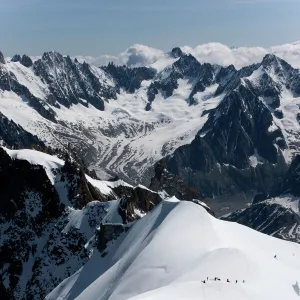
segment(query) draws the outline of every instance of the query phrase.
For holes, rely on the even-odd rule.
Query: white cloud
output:
[[[98,66],[106,65],[110,62],[113,62],[118,65],[139,66],[145,66],[149,65],[166,56],[166,54],[161,50],[142,45],[136,44],[121,53],[115,56],[111,55],[103,55],[98,57],[86,56],[75,56],[81,61],[85,60],[86,62],[94,64]]]
[[[189,53],[196,57],[201,63],[205,62],[227,66],[232,64],[238,69],[251,64],[260,62],[267,53],[272,53],[287,61],[289,63],[296,68],[300,68],[300,42],[286,44],[267,48],[259,47],[247,47],[231,48],[225,45],[218,43],[211,43],[199,45],[194,48],[187,46],[180,47],[184,52]],[[77,56],[78,59],[100,66],[108,64],[111,61],[119,65],[125,64],[129,66],[148,66],[152,65],[159,68],[167,64],[168,60],[170,60],[169,55],[161,50],[142,45],[134,45],[125,51],[116,56],[104,55],[98,57],[84,56]]]

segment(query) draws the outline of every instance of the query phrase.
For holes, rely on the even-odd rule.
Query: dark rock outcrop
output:
[[[19,54],[15,54],[12,58],[11,61],[13,62],[17,62],[21,61],[21,56]]]
[[[272,199],[253,204],[248,208],[236,212],[223,219],[230,221],[236,222],[266,234],[282,239],[295,242],[300,243],[300,233],[298,229],[300,225],[300,216],[296,212],[281,205],[280,203],[280,199],[276,199],[279,201],[278,203],[272,203]],[[286,199],[282,199],[282,201],[286,201]]]
[[[95,73],[96,71],[89,65],[85,63],[81,64],[72,60],[69,56],[65,57],[56,52],[47,52],[43,54],[42,58],[34,62],[33,67],[35,74],[41,78],[48,86],[54,100],[64,106],[69,107],[73,104],[77,104],[80,103],[86,107],[89,103],[100,110],[104,110],[104,100],[112,98],[116,98],[116,90],[104,82],[100,82]]]
[[[145,67],[141,67],[131,68],[124,66],[117,66],[112,63],[107,64],[109,65],[101,68],[106,72],[111,75],[115,82],[117,86],[119,93],[121,88],[130,93],[134,93],[138,89],[141,87],[141,81],[153,79],[156,73],[153,69]]]
[[[24,54],[20,60],[20,63],[26,67],[30,67],[34,64],[33,63],[30,57]]]
[[[97,247],[102,256],[104,256],[108,253],[105,251],[107,248],[108,244],[112,242],[122,235],[122,234],[127,232],[130,228],[130,226],[121,224],[102,224],[99,231],[98,231],[96,236],[97,242]]]
[[[144,215],[150,211],[162,201],[162,198],[156,193],[143,187],[139,187],[139,186],[127,192],[123,192],[120,202],[119,207],[119,213],[121,217],[124,225],[125,224],[132,222],[140,218]]]
[[[5,59],[3,54],[0,50],[0,63],[5,64]]]
[[[281,189],[281,193],[284,194],[291,194],[295,196],[300,197],[300,155],[297,155],[292,162],[290,167],[283,181]]]
[[[251,205],[245,209],[236,211],[223,219],[230,221],[234,221],[264,233],[270,235],[286,240],[300,243],[300,216],[299,212],[300,192],[299,188],[300,184],[300,157],[298,154],[292,162],[291,166],[285,176],[278,177],[274,184],[274,185],[269,194],[263,193],[257,194],[254,198]]]
[[[18,149],[23,148],[32,148],[33,146],[43,148],[45,147],[44,143],[38,139],[39,138],[26,131],[19,125],[10,120],[0,112],[0,141],[5,144],[4,145]]]
[[[194,199],[203,199],[203,198],[199,191],[195,188],[185,185],[182,179],[178,176],[173,173],[167,171],[165,161],[160,161],[162,162],[157,163],[155,167],[155,175],[151,180],[150,189],[154,191],[163,191],[170,195],[175,196],[177,199],[182,200],[192,201]]]
[[[53,220],[59,217],[65,207],[60,203],[58,195],[52,184],[50,182],[42,166],[34,166],[23,160],[12,160],[1,147],[0,149],[0,187],[1,191],[0,214],[0,223],[1,237],[5,237],[5,243],[1,243],[0,248],[0,267],[3,271],[0,277],[8,279],[5,289],[10,299],[16,299],[15,295],[19,292],[20,277],[23,272],[23,266],[36,251],[35,241],[45,234],[44,230]]]
[[[174,47],[176,48],[173,48],[171,52],[171,56],[174,58],[178,58],[183,56],[184,54],[182,50],[178,47]]]

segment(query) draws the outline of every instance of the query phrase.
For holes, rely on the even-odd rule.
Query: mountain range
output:
[[[159,66],[132,68],[111,63],[100,68],[54,52],[48,52],[33,63],[28,56],[15,55],[11,61],[1,63],[1,113],[9,120],[17,124],[48,146],[64,149],[76,153],[103,178],[116,175],[131,183],[149,185],[151,178],[160,176],[153,172],[154,165],[159,162],[167,171],[180,176],[186,185],[198,189],[202,196],[236,202],[235,198],[244,199],[242,206],[258,192],[269,192],[275,179],[283,175],[299,147],[299,96],[300,90],[299,71],[273,54],[266,54],[260,63],[253,64],[238,70],[232,65],[225,67],[207,63],[200,63],[193,55],[184,53],[180,48],[174,48],[163,61],[165,67],[161,70],[162,60],[156,62]]]
[[[217,59],[204,51],[223,45],[211,44],[196,48],[176,47],[167,53],[136,44],[118,59],[100,66],[52,51],[35,58],[17,54],[8,60],[0,53],[0,172],[1,198],[0,223],[1,299],[163,299],[168,298],[181,299],[186,290],[190,290],[190,298],[217,299],[282,299],[283,295],[291,300],[299,297],[297,257],[299,253],[299,235],[300,101],[300,72],[295,62],[299,43],[262,50],[247,60],[241,58],[240,53],[254,53],[252,49],[231,48],[230,52],[240,59],[217,64]],[[214,56],[219,57],[218,51],[211,50]],[[283,49],[292,49],[290,55]]]

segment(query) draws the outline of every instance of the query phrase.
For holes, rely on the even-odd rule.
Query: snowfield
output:
[[[106,249],[107,255],[103,257],[98,253],[94,253],[92,258],[78,271],[73,275],[65,280],[46,297],[47,300],[66,299],[103,300],[176,299],[235,300],[266,300],[299,299],[300,263],[300,245],[280,240],[257,232],[241,225],[216,219],[209,214],[201,206],[188,202],[178,202],[175,197],[163,202],[150,213],[135,223],[127,233],[123,233],[117,240],[110,243]],[[215,282],[215,277],[221,278]]]

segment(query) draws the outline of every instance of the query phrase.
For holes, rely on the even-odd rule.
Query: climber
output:
[[[237,283],[238,283],[237,279],[236,282]]]
[[[277,257],[277,255],[274,255],[275,260]]]
[[[229,279],[227,279],[227,282],[230,283]]]
[[[205,280],[201,281],[205,284]]]

